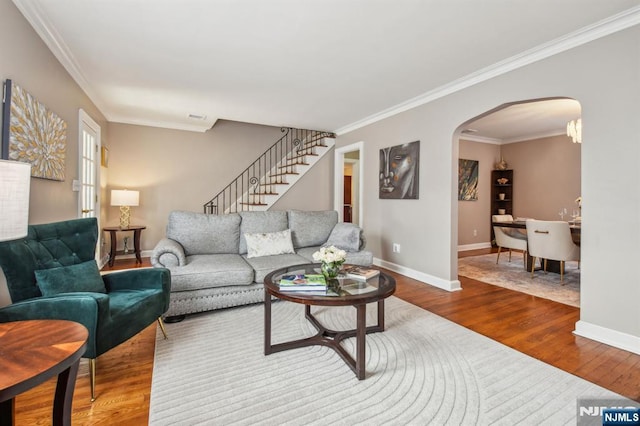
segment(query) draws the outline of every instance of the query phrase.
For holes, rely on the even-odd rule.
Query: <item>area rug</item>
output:
[[[603,388],[534,359],[418,307],[391,296],[386,303],[386,332],[366,335],[367,378],[360,381],[335,352],[325,347],[311,347],[286,351],[265,356],[263,352],[263,327],[264,307],[260,304],[189,316],[185,321],[167,325],[169,340],[164,340],[158,331],[150,403],[150,425],[409,425],[508,425],[575,424],[577,398],[615,398],[619,396]],[[313,329],[304,318],[304,306],[280,300],[273,304],[273,343],[313,335]],[[353,328],[356,312],[352,307],[312,307],[313,312],[322,323],[335,329]],[[366,315],[369,324],[375,323],[375,303]],[[345,346],[350,353],[354,354],[353,339],[347,339]]]
[[[552,300],[564,304],[580,307],[580,271],[577,267],[577,262],[567,262],[565,269],[564,286],[560,282],[560,275],[556,273],[536,271],[531,279],[531,273],[525,270],[521,253],[513,253],[511,262],[508,262],[508,253],[501,253],[499,264],[495,264],[497,253],[467,257],[458,259],[458,274],[472,279]]]

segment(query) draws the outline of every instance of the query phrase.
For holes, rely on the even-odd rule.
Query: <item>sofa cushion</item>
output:
[[[35,271],[36,282],[43,296],[53,296],[60,293],[77,292],[93,292],[106,293],[106,289],[95,260],[72,265],[40,270]]]
[[[167,268],[171,271],[171,291],[175,292],[209,288],[222,287],[232,285],[246,285],[251,284],[254,280],[254,270],[239,254],[211,254],[209,255],[193,255],[187,257],[187,264],[184,266]]]
[[[300,211],[292,210],[288,212],[289,229],[291,229],[293,243],[295,248],[323,245],[326,242],[331,232],[338,221],[338,213],[335,211]]]
[[[359,250],[360,246],[360,237],[361,229],[357,226],[351,223],[337,223],[334,227],[325,244],[325,246],[334,246],[348,252],[355,252]]]
[[[266,211],[264,212],[240,212],[239,214],[242,220],[240,226],[241,236],[240,234],[239,253],[242,254],[247,253],[247,246],[244,234],[265,233],[283,231],[288,229],[287,211]]]
[[[247,245],[247,258],[284,254],[293,254],[294,252],[291,237],[291,231],[288,229],[283,231],[267,233],[245,234],[244,235]]]
[[[240,237],[240,216],[236,213],[221,215],[214,215],[182,211],[175,211],[170,213],[167,229],[167,237],[180,243],[183,247],[186,255],[238,253]]]
[[[296,254],[280,254],[282,255],[267,256],[251,258],[246,258],[246,255],[243,255],[247,263],[249,263],[255,272],[255,283],[263,283],[266,275],[271,272],[277,269],[302,264],[312,263],[303,257]]]

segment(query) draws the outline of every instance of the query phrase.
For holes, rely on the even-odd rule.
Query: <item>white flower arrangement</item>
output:
[[[314,261],[324,263],[332,263],[337,265],[341,265],[345,261],[346,257],[346,251],[339,249],[334,246],[328,247],[322,247],[312,255]]]

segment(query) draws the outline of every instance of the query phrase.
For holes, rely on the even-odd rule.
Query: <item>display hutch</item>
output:
[[[509,214],[513,215],[513,187],[514,183],[513,178],[513,170],[493,170],[491,173],[491,215],[504,214]],[[491,239],[493,243],[495,238],[493,230],[493,226],[491,226]]]

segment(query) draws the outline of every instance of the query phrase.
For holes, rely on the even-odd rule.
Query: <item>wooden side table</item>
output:
[[[57,375],[57,381],[52,416],[52,425],[71,425],[72,401],[80,358],[85,353],[88,335],[87,329],[79,323],[62,320],[30,320],[0,323],[0,358],[2,366],[0,370],[0,425],[14,425],[15,397]]]
[[[131,225],[127,228],[115,227],[106,227],[102,230],[110,233],[110,242],[111,249],[110,253],[109,266],[111,267],[114,265],[116,254],[122,254],[124,251],[117,252],[116,249],[117,240],[116,237],[117,232],[123,232],[132,231],[134,234],[134,250],[136,258],[136,263],[142,264],[140,245],[141,231],[147,228],[144,226]]]

